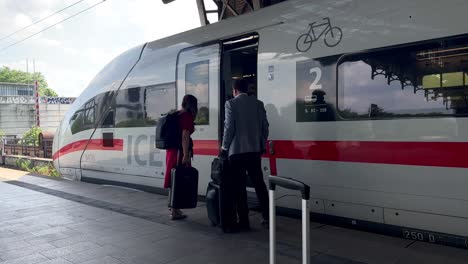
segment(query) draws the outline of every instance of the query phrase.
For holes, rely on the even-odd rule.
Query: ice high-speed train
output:
[[[62,175],[79,180],[129,186],[135,188],[159,189],[162,185],[165,168],[165,153],[154,146],[155,126],[160,116],[178,107],[184,94],[193,94],[199,99],[199,109],[194,136],[195,152],[193,164],[200,172],[199,195],[205,195],[211,162],[218,154],[224,116],[223,103],[231,96],[230,84],[233,79],[242,78],[249,82],[250,93],[264,102],[270,124],[268,150],[262,165],[265,174],[292,177],[311,185],[311,212],[315,216],[355,226],[386,230],[406,238],[466,247],[468,234],[468,52],[468,1],[384,0],[360,1],[338,0],[291,0],[248,14],[135,47],[115,58],[97,75],[68,111],[54,139],[54,163]],[[278,192],[278,204],[285,208],[299,208],[299,203],[286,192]]]

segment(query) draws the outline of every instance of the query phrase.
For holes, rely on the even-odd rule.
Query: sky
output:
[[[161,0],[107,0],[94,8],[47,30],[30,39],[2,51],[2,49],[15,42],[27,37],[72,15],[103,0],[86,0],[63,12],[6,39],[0,40],[0,66],[6,66],[19,70],[27,71],[26,60],[29,59],[29,72],[33,67],[32,62],[34,58],[36,71],[44,73],[50,88],[54,89],[60,96],[71,97],[76,97],[83,91],[91,80],[108,62],[121,53],[128,49],[143,43],[159,39],[200,26],[196,4],[196,0],[177,0],[169,4],[163,4]],[[74,3],[80,0],[0,0],[0,39],[32,23]],[[205,1],[209,9],[211,1]]]

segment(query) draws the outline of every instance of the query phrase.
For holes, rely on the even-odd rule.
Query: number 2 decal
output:
[[[322,85],[318,83],[321,81],[322,74],[322,70],[318,67],[313,67],[315,68],[311,68],[309,72],[311,74],[315,74],[315,79],[314,79],[309,87],[310,90],[322,89]]]

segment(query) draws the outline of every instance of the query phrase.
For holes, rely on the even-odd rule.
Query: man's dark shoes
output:
[[[249,223],[240,223],[239,226],[240,230],[243,231],[249,231],[251,230],[250,225]]]
[[[232,226],[228,226],[223,228],[223,232],[226,233],[236,233],[240,232],[240,230],[239,225],[234,225]]]

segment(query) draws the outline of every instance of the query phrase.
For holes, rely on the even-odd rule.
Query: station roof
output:
[[[208,19],[208,14],[216,13],[219,20],[225,19],[231,17],[238,16],[243,14],[252,12],[261,8],[273,5],[288,0],[197,0],[198,13],[200,17],[200,21],[202,25],[206,25],[210,23]],[[213,1],[216,5],[217,9],[213,10],[206,10],[205,5],[206,1]],[[177,0],[161,0],[166,4]]]

